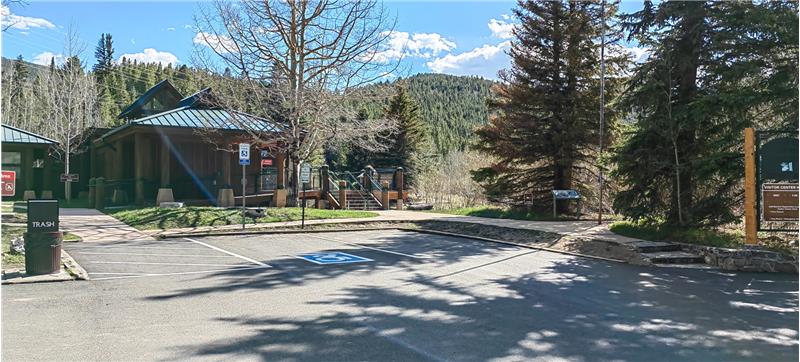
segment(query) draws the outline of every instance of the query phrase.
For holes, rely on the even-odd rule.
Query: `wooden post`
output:
[[[329,165],[323,165],[320,169],[320,191],[319,195],[317,208],[326,209],[328,208],[328,196],[330,192],[329,177]]]
[[[95,180],[95,201],[94,205],[95,209],[100,210],[104,209],[105,203],[105,188],[104,184],[105,180],[103,177],[100,177]]]
[[[170,181],[170,166],[171,158],[169,146],[166,142],[162,142],[161,146],[160,163],[161,174],[160,177],[161,188],[165,188],[169,187]]]
[[[345,181],[339,181],[339,201],[341,209],[347,209],[347,182]]]
[[[135,166],[134,171],[135,201],[137,205],[144,205],[144,169],[146,145],[145,144],[143,135],[137,132],[134,136],[134,160]]]
[[[756,200],[756,188],[755,141],[755,132],[753,128],[745,128],[744,134],[745,138],[744,143],[745,184],[745,200],[744,204],[745,210],[745,238],[746,244],[757,244],[757,223]]]
[[[276,181],[278,189],[286,188],[286,179],[285,175],[286,169],[285,165],[286,159],[285,155],[281,153],[278,153],[275,158],[276,169],[277,175]]]
[[[232,188],[231,175],[232,174],[231,163],[232,154],[226,151],[222,151],[222,159],[223,177],[222,182],[224,187]]]
[[[119,180],[123,178],[125,164],[123,154],[124,151],[123,142],[117,140],[114,144],[115,149],[114,158],[114,171],[113,175],[115,179]]]
[[[398,167],[395,173],[396,181],[395,179],[398,196],[396,204],[397,210],[402,210],[404,201],[404,171],[402,167]]]
[[[389,189],[389,182],[387,181],[382,181],[382,191],[381,195],[382,209],[387,210],[389,209],[390,200],[389,195],[390,190]]]

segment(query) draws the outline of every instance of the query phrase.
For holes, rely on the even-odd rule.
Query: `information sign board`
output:
[[[762,186],[762,217],[763,221],[798,221],[798,183],[764,183]]]

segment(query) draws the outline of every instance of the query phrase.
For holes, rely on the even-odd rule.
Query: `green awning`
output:
[[[49,145],[57,143],[56,141],[18,128],[6,125],[2,125],[2,143],[10,143],[33,144],[45,144]]]

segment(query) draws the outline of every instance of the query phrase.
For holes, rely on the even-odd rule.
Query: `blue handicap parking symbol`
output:
[[[318,264],[339,264],[363,262],[373,261],[374,260],[342,252],[323,252],[319,253],[301,254],[298,257],[307,261]]]

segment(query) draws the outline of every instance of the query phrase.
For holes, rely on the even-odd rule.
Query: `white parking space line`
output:
[[[124,272],[123,272],[91,272],[90,275],[147,275],[147,273]]]
[[[265,269],[271,266],[263,266],[247,267],[231,268],[210,270],[196,271],[186,272],[164,273],[153,273],[130,275],[123,275],[106,277],[96,278],[91,278],[91,280],[96,281],[102,280],[125,279],[135,278],[164,276],[185,275],[197,274],[212,273],[234,271],[248,270]],[[109,273],[89,273],[92,274],[111,274]]]
[[[319,237],[321,236],[307,234],[306,236],[319,239],[328,241],[332,241],[348,245],[355,246],[362,248],[373,250],[386,253],[398,255],[411,258],[420,259],[425,259],[428,257],[422,256],[418,256],[392,251],[377,248],[355,243],[352,243],[332,238],[328,237]]]
[[[189,241],[218,251],[238,258],[263,267],[270,267],[269,265],[247,257],[231,252],[203,242],[188,238],[183,238]]]
[[[234,257],[229,255],[202,255],[180,254],[161,254],[139,253],[114,253],[92,252],[88,252],[76,251],[75,254],[90,255],[117,255],[140,256],[148,256],[171,257],[195,257],[218,258],[229,258]]]
[[[190,247],[187,242],[187,247],[176,247],[144,246],[120,246],[116,245],[102,246],[69,246],[66,248],[70,250],[93,249],[110,249],[114,248],[129,249],[153,249],[176,250],[206,250],[206,248],[198,247]]]
[[[169,263],[165,262],[161,263],[157,262],[141,262],[103,261],[90,261],[87,263],[94,264],[118,264],[141,265],[159,265],[182,266],[224,266],[237,267],[246,266],[246,264],[218,264],[196,263]]]

